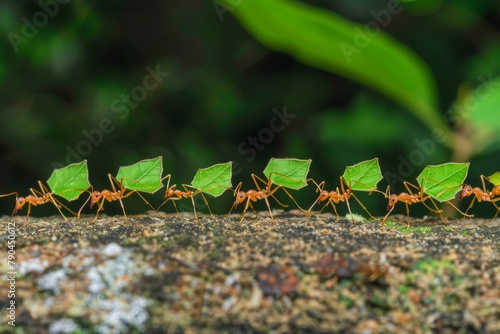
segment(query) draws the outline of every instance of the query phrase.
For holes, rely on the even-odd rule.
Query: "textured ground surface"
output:
[[[278,225],[267,218],[248,218],[241,224],[237,218],[202,218],[197,223],[188,216],[163,218],[153,215],[133,216],[129,225],[120,217],[103,217],[91,224],[87,219],[64,222],[58,217],[34,219],[24,228],[24,217],[0,218],[3,256],[0,267],[3,275],[0,306],[4,313],[11,299],[5,297],[9,288],[7,260],[8,222],[15,222],[15,263],[17,267],[15,278],[16,328],[19,333],[117,333],[121,332],[178,333],[322,333],[341,332],[366,333],[500,333],[500,221],[466,220],[450,221],[452,229],[434,220],[413,220],[411,229],[400,223],[391,223],[383,229],[377,222],[355,223],[348,221],[337,222],[330,216],[306,218],[292,215],[277,217]],[[0,332],[13,332],[3,315]]]

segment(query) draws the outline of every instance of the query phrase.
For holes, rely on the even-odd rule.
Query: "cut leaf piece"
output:
[[[460,191],[468,172],[469,163],[446,163],[439,165],[433,165],[427,166],[417,178],[419,186],[423,188],[425,193],[439,201],[442,202],[448,201],[454,198],[457,192]]]
[[[153,193],[163,187],[161,180],[161,178],[163,171],[162,157],[160,156],[155,158],[143,160],[131,165],[120,167],[116,178],[118,182],[122,182],[124,188],[131,190],[141,191],[142,192]]]
[[[231,181],[232,175],[232,162],[217,164],[207,168],[201,169],[197,171],[191,184],[192,187],[212,196],[217,197],[224,193],[228,189],[232,187]]]
[[[90,186],[88,175],[87,160],[83,160],[82,162],[71,164],[62,168],[54,170],[47,182],[53,194],[60,196],[70,201],[77,199],[81,193],[87,190]]]
[[[486,179],[494,185],[496,186],[500,185],[500,172],[497,172],[492,175],[486,178]]]
[[[343,177],[348,185],[350,185],[353,190],[364,191],[371,191],[377,188],[377,183],[382,179],[382,175],[379,167],[378,158],[374,158],[374,159],[361,162],[352,166],[346,167]]]
[[[302,188],[307,185],[306,179],[312,161],[311,159],[305,160],[289,158],[281,159],[271,158],[271,159],[264,171],[265,176],[270,179],[273,184],[296,190]]]

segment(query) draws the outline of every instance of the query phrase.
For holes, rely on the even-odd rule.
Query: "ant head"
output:
[[[389,196],[389,200],[387,208],[387,210],[391,210],[391,209],[399,200],[398,196],[394,194]]]
[[[322,191],[321,191],[318,201],[318,202],[322,202],[328,199],[329,195],[329,192],[325,190],[324,190]]]
[[[23,197],[18,197],[16,200],[16,206],[15,204],[14,214],[16,214],[18,210],[22,209],[22,208],[25,204],[26,203],[26,199]]]
[[[235,209],[237,205],[241,203],[245,200],[247,196],[246,192],[242,191],[240,191],[236,193],[236,198],[234,203],[234,207]]]
[[[172,186],[166,189],[164,198],[166,199],[172,197],[174,194],[174,192],[176,185],[172,185]]]
[[[463,188],[463,189],[459,197],[460,200],[467,196],[471,195],[472,193],[472,187],[467,185],[466,184]]]
[[[99,200],[102,196],[101,192],[97,191],[93,191],[91,194],[90,208],[92,208]]]

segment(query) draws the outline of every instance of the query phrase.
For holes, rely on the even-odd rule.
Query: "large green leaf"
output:
[[[500,185],[500,172],[497,172],[487,177],[487,180],[493,184],[493,185],[498,186]]]
[[[120,167],[116,177],[117,180],[123,184],[124,188],[131,190],[135,190],[149,193],[153,193],[163,187],[161,180],[161,176],[163,172],[162,156],[150,159],[146,159],[131,165]]]
[[[47,182],[52,192],[53,193],[70,201],[77,199],[81,193],[87,190],[90,186],[88,175],[87,160],[84,160],[79,163],[75,163],[59,169],[54,170]]]
[[[347,185],[351,185],[352,190],[365,191],[372,191],[377,188],[377,183],[382,179],[382,175],[379,167],[378,158],[374,158],[374,159],[361,162],[355,165],[346,167],[343,177],[347,184]]]
[[[427,65],[409,48],[378,29],[381,25],[374,20],[365,25],[355,24],[329,11],[291,0],[262,0],[242,1],[235,7],[232,0],[217,0],[223,5],[233,8],[232,12],[255,38],[271,49],[289,54],[305,64],[339,74],[372,88],[393,99],[411,111],[431,129],[441,128],[445,131],[450,130],[438,111],[435,82]],[[401,6],[393,11],[402,11]]]
[[[209,194],[215,197],[219,196],[228,189],[232,187],[231,181],[232,175],[232,162],[217,164],[207,168],[201,169],[197,171],[191,184],[193,188],[200,190],[204,193]]]
[[[300,189],[307,185],[306,179],[312,160],[305,160],[289,158],[281,159],[272,158],[266,167],[264,173],[268,179],[270,179],[273,184],[292,189]]]
[[[449,201],[454,198],[457,192],[461,190],[464,181],[468,173],[469,163],[446,163],[444,164],[427,166],[417,178],[419,186],[423,188],[425,193],[441,202]]]

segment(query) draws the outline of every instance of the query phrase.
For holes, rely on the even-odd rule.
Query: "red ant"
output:
[[[61,210],[60,208],[63,207],[70,212],[76,215],[74,212],[64,205],[61,202],[54,198],[52,193],[45,187],[41,181],[37,181],[41,190],[42,191],[37,191],[36,189],[30,188],[31,195],[24,197],[18,197],[18,193],[16,192],[11,193],[0,196],[3,197],[12,195],[16,194],[16,204],[12,215],[14,215],[20,210],[24,207],[24,205],[28,204],[28,211],[26,217],[26,222],[25,226],[27,225],[29,220],[29,216],[31,212],[31,206],[36,206],[45,204],[51,202],[57,209],[66,222],[68,220]]]
[[[129,223],[129,221],[125,211],[122,199],[126,198],[135,193],[153,210],[156,211],[144,197],[136,190],[131,190],[127,193],[125,193],[127,189],[123,187],[123,180],[120,182],[114,177],[110,174],[107,175],[110,181],[113,191],[105,189],[101,191],[92,191],[89,197],[82,206],[78,212],[77,217],[80,218],[81,211],[90,199],[90,208],[92,208],[95,204],[99,204],[98,209],[94,218],[91,222],[94,222],[98,217],[99,212],[103,210],[103,206],[105,201],[111,202],[114,201],[119,201],[125,218],[127,223]],[[117,191],[115,187],[115,183],[121,188]]]
[[[278,185],[273,189],[271,189],[272,183],[272,175],[274,172],[269,176],[269,181],[266,181],[254,174],[250,174],[253,180],[255,185],[258,190],[241,191],[242,182],[240,182],[234,191],[235,201],[228,214],[229,215],[232,211],[235,208],[244,201],[247,200],[243,212],[240,223],[244,220],[244,218],[249,206],[257,217],[257,213],[253,207],[252,202],[264,199],[272,220],[276,224],[277,222],[273,216],[268,200],[268,197],[273,197],[280,206],[284,207],[288,207],[288,205],[283,204],[273,195],[277,190],[281,188],[294,202],[301,211],[305,212],[297,203],[291,194],[282,186]],[[257,181],[257,180],[266,185],[266,189],[261,189]]]
[[[473,205],[476,199],[480,202],[483,201],[490,202],[494,205],[497,210],[496,215],[491,219],[495,219],[498,215],[500,211],[500,207],[494,202],[500,201],[500,197],[495,198],[495,196],[500,196],[500,185],[496,185],[491,191],[487,191],[484,180],[486,177],[481,174],[481,178],[483,189],[476,187],[472,188],[471,186],[465,185],[459,197],[460,201],[465,197],[472,195],[475,195],[466,212],[467,213]]]
[[[398,195],[394,194],[390,195],[390,189],[388,185],[386,192],[386,197],[389,192],[388,200],[388,204],[387,208],[388,212],[382,221],[382,226],[384,226],[385,222],[389,215],[393,210],[397,202],[401,202],[405,203],[407,216],[407,221],[408,227],[410,226],[409,215],[409,205],[417,203],[421,203],[428,209],[432,212],[439,215],[444,223],[448,225],[448,223],[442,214],[444,212],[440,210],[430,195],[425,195],[425,191],[423,187],[418,187],[406,181],[404,181],[405,188],[407,189],[408,193],[403,192]],[[469,217],[471,216],[461,211],[454,205],[450,201],[445,202],[453,207],[461,214],[465,217]],[[413,194],[413,193],[409,187],[410,186],[419,191],[417,194]],[[430,200],[434,208],[429,207],[425,202],[428,200]]]
[[[188,187],[192,188],[190,185],[182,184],[184,191],[178,190],[175,189],[176,185],[169,186],[171,175],[167,175],[163,180],[168,178],[167,187],[164,197],[165,200],[162,203],[156,210],[157,212],[167,201],[171,200],[178,215],[178,210],[175,201],[179,200],[183,198],[191,198],[194,212],[195,220],[198,221],[199,219],[196,212],[196,208],[194,200],[194,197],[199,194],[202,196],[205,203],[213,219],[216,219],[213,215],[206,199],[202,191],[198,189],[199,190],[193,191],[188,189]]]
[[[330,204],[333,208],[337,217],[337,222],[340,218],[335,206],[340,202],[345,202],[347,206],[350,215],[353,222],[356,222],[350,208],[349,199],[351,196],[355,198],[365,212],[367,212],[370,217],[375,220],[379,220],[371,215],[367,209],[355,195],[352,191],[351,185],[347,185],[345,180],[341,175],[340,180],[340,184],[341,190],[337,187],[335,191],[328,191],[324,190],[325,180],[318,185],[314,180],[310,179],[309,180],[313,181],[317,187],[317,191],[320,191],[320,195],[307,211],[306,213],[306,217],[310,216],[312,208],[318,203],[325,201],[327,201],[323,208],[318,212],[320,213]],[[373,191],[379,191],[376,189],[370,190],[370,194]],[[347,191],[344,186],[344,185],[347,186]]]

